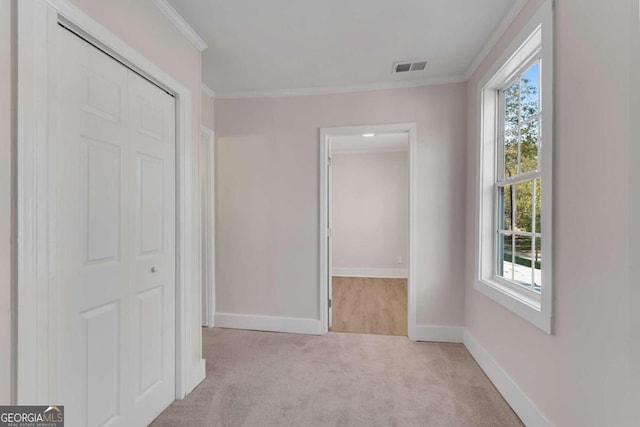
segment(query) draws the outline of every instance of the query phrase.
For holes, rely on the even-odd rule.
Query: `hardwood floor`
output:
[[[351,332],[386,335],[407,335],[407,279],[390,279],[343,277],[333,276],[332,281],[332,326],[330,330],[336,332]]]

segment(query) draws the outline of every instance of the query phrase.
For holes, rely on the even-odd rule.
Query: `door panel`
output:
[[[162,314],[164,310],[162,287],[158,286],[137,295],[137,317],[140,319],[138,332],[140,339],[138,344],[139,348],[139,361],[144,362],[140,364],[140,374],[137,379],[138,385],[137,389],[139,398],[150,389],[161,381],[163,377],[162,372],[162,357],[163,353],[162,344],[163,339],[162,329],[157,326],[162,324]]]
[[[128,77],[126,69],[64,30],[59,30],[60,39],[57,101],[58,129],[56,142],[55,246],[54,256],[57,282],[60,293],[57,297],[59,312],[57,357],[61,400],[64,405],[68,425],[122,425],[122,412],[126,403],[122,398],[126,376],[121,361],[125,359],[126,351],[123,292],[128,278],[127,254],[125,240],[125,204],[123,187],[125,150],[127,141],[126,118],[127,107],[125,97]]]
[[[59,321],[57,351],[59,393],[69,426],[128,426],[147,425],[174,399],[175,383],[175,111],[174,98],[68,31],[60,28],[58,32],[58,84],[53,96],[58,127],[55,143],[54,262],[60,294],[55,296]]]
[[[129,108],[131,125],[129,132],[132,156],[130,166],[135,176],[135,185],[131,186],[133,200],[132,209],[135,213],[131,245],[132,250],[130,291],[134,301],[132,310],[133,324],[130,335],[132,351],[131,377],[134,382],[133,414],[137,416],[135,425],[148,424],[155,416],[150,417],[143,414],[158,414],[174,400],[175,388],[175,178],[175,100],[151,83],[130,72],[129,77]]]
[[[96,264],[101,263],[116,262],[120,260],[121,198],[121,151],[119,145],[83,138],[81,149],[81,157],[83,158],[81,175],[86,178],[82,180],[84,203],[82,217],[87,221],[83,225],[86,230],[87,238],[87,263]]]
[[[138,257],[157,255],[163,254],[163,229],[164,217],[162,207],[164,203],[163,199],[164,191],[164,175],[163,171],[164,167],[162,159],[140,154],[137,155],[137,174],[138,180],[136,190],[136,196],[139,201],[139,206],[137,222],[139,233],[137,236]]]
[[[89,311],[82,315],[85,321],[85,326],[87,341],[86,356],[88,364],[88,383],[87,387],[88,425],[94,426],[107,424],[118,417],[120,403],[119,399],[120,391],[119,383],[120,375],[120,344],[121,340],[119,323],[120,317],[119,303],[114,302]]]

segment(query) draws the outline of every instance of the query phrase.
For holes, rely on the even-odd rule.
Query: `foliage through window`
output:
[[[524,70],[508,82],[500,92],[498,134],[496,188],[497,198],[496,275],[538,293],[542,288],[541,241],[542,186],[541,165],[541,116],[540,76],[541,60],[537,57],[528,63]]]

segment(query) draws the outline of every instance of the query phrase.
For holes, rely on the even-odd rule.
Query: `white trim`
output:
[[[215,226],[216,222],[215,217],[215,135],[214,131],[204,126],[201,126],[201,132],[207,136],[208,141],[202,140],[201,152],[204,156],[203,187],[204,219],[203,224],[204,228],[202,231],[205,241],[204,248],[207,259],[203,262],[205,279],[203,286],[206,292],[206,320],[202,326],[215,327],[216,295],[216,277]],[[207,143],[211,145],[206,146]]]
[[[187,384],[187,390],[193,391],[206,377],[206,359],[200,359],[192,368],[190,374],[189,382]]]
[[[481,79],[475,89],[478,110],[476,119],[478,123],[478,149],[476,161],[478,166],[476,209],[476,223],[477,243],[475,258],[475,275],[474,288],[497,303],[548,333],[552,335],[553,315],[553,223],[552,219],[553,185],[553,43],[553,0],[546,0]],[[516,287],[505,286],[493,278],[495,242],[495,204],[494,199],[495,169],[495,132],[497,92],[499,85],[519,71],[519,64],[527,61],[535,49],[540,49],[542,61],[541,71],[542,119],[543,150],[540,162],[543,183],[542,204],[542,288],[539,304],[532,304],[527,292]]]
[[[206,84],[202,83],[201,84],[201,90],[203,94],[205,94],[211,98],[214,98],[215,96],[215,92],[209,87]]]
[[[472,61],[465,73],[465,79],[468,80],[472,77],[474,73],[486,58],[497,43],[518,16],[526,4],[528,0],[517,0],[510,9],[506,15],[501,21],[485,44]]]
[[[49,10],[40,3],[23,1],[18,3],[18,124],[17,161],[17,246],[18,250],[17,277],[18,308],[17,313],[17,404],[35,404],[47,400],[51,392],[50,381],[55,367],[48,355],[49,334],[56,332],[39,329],[47,324],[56,325],[47,305],[39,297],[49,290],[49,261],[39,256],[48,254],[49,242],[41,238],[48,232],[49,222],[47,217],[49,197],[43,197],[38,194],[46,195],[48,188],[38,177],[37,171],[47,171],[47,161],[37,154],[41,146],[45,151],[48,144],[42,143],[48,132],[48,55],[47,49]]]
[[[376,278],[408,278],[408,269],[388,268],[348,268],[332,267],[332,276],[349,277]]]
[[[168,19],[201,53],[208,47],[204,41],[197,33],[177,11],[165,0],[152,0],[153,3]]]
[[[438,77],[426,79],[406,81],[384,82],[361,85],[330,87],[304,88],[255,91],[241,91],[219,92],[216,95],[216,99],[235,99],[258,98],[272,98],[315,95],[322,95],[373,91],[395,89],[410,88],[466,82],[466,76],[451,76],[449,77]]]
[[[356,155],[360,154],[381,153],[409,152],[408,147],[368,147],[364,148],[353,149],[339,150],[332,150],[332,155]]]
[[[18,185],[18,329],[18,404],[31,404],[55,401],[59,389],[55,356],[57,343],[56,334],[55,299],[49,295],[56,295],[53,231],[55,218],[51,218],[54,186],[48,179],[55,165],[49,162],[49,150],[55,117],[49,118],[49,77],[55,70],[56,56],[50,46],[55,45],[58,13],[85,33],[169,88],[176,94],[177,213],[176,222],[176,398],[181,399],[193,389],[198,381],[204,380],[203,359],[194,350],[194,342],[200,342],[199,331],[188,319],[194,318],[189,313],[199,309],[199,295],[193,295],[193,280],[197,280],[199,293],[198,255],[194,250],[194,237],[199,229],[193,205],[197,197],[198,182],[193,183],[194,165],[194,148],[192,97],[191,91],[67,0],[35,0],[18,2],[18,56],[18,161],[17,165]]]
[[[361,135],[365,133],[394,133],[406,132],[409,136],[409,246],[408,264],[409,266],[408,281],[408,338],[415,340],[417,320],[417,264],[419,257],[417,251],[417,205],[418,201],[417,176],[417,125],[413,123],[400,123],[398,124],[370,125],[330,127],[320,129],[320,212],[319,233],[320,237],[319,252],[319,304],[321,333],[325,335],[328,331],[328,291],[329,271],[330,261],[327,256],[328,244],[328,204],[327,199],[329,175],[327,171],[331,137],[350,135]]]
[[[552,322],[552,318],[544,313],[533,305],[528,301],[524,299],[522,293],[509,289],[508,287],[496,282],[492,282],[481,280],[477,280],[474,286],[475,289],[495,302],[528,321],[547,333],[551,334]]]
[[[321,335],[320,321],[317,319],[280,317],[257,315],[231,314],[229,313],[217,313],[215,319],[216,327],[225,328],[262,331],[292,333],[315,335]]]
[[[533,402],[521,389],[518,385],[492,356],[486,349],[481,346],[466,327],[463,333],[463,343],[480,367],[526,426],[533,427],[544,427],[551,426],[551,424]]]
[[[423,325],[417,325],[416,328],[414,337],[415,341],[432,342],[461,343],[463,342],[463,326],[445,326]]]

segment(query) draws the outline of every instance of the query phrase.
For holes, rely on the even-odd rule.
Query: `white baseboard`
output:
[[[340,268],[336,267],[332,269],[332,276],[349,277],[381,278],[408,278],[408,269],[396,269],[386,268],[382,269],[376,268]]]
[[[206,359],[200,359],[194,366],[191,371],[191,376],[190,381],[187,388],[187,395],[193,391],[206,377]]]
[[[443,326],[421,325],[416,325],[415,329],[411,334],[410,338],[415,341],[436,342],[458,343],[462,343],[463,335],[463,327],[453,326]]]
[[[463,343],[481,368],[526,426],[531,427],[544,427],[551,426],[551,424],[538,409],[535,405],[524,393],[516,383],[491,355],[488,351],[481,346],[465,327],[463,335]]]
[[[216,313],[215,318],[215,327],[238,329],[278,332],[294,333],[314,335],[321,335],[320,320],[316,319],[280,317],[255,315],[231,314],[227,313]]]

